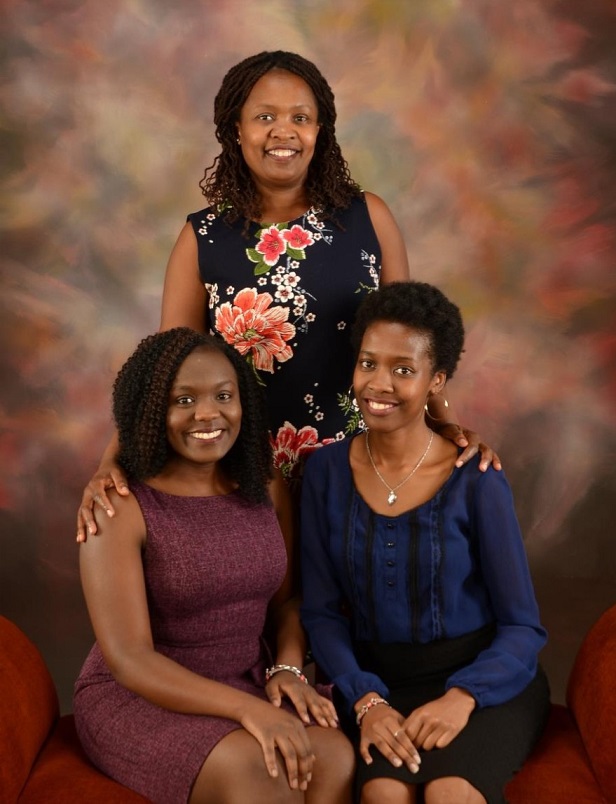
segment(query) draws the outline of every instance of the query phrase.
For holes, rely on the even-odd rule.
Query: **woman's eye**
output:
[[[368,369],[372,368],[374,364],[372,360],[363,359],[358,361],[358,363],[360,367],[364,369]]]
[[[261,120],[268,121],[273,119],[273,115],[269,113],[263,113],[258,116],[258,119]]]
[[[230,400],[232,396],[230,392],[222,392],[218,394],[218,400],[222,401],[226,401]]]
[[[412,374],[414,372],[408,367],[406,367],[402,366],[404,367],[399,367],[395,369],[396,373],[403,376],[407,376]]]
[[[190,404],[193,400],[193,398],[188,396],[181,396],[183,397],[178,397],[176,400],[176,404],[183,406]]]

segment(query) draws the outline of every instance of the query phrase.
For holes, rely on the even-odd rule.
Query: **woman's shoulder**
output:
[[[479,467],[481,458],[481,454],[476,454],[460,467],[456,468],[452,476],[457,486],[467,489],[473,489],[475,493],[486,494],[494,493],[498,490],[506,490],[510,493],[510,485],[504,470],[496,470],[491,465],[483,472]],[[460,454],[464,451],[460,449]]]
[[[305,470],[312,472],[321,472],[329,466],[337,466],[346,461],[348,464],[348,458],[351,438],[345,438],[339,441],[335,441],[321,446],[310,454],[306,459]]]
[[[223,204],[207,206],[201,209],[188,214],[186,220],[192,224],[196,231],[207,227],[224,218],[225,211],[229,209],[228,205]]]

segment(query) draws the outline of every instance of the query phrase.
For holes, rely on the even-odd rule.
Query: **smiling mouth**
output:
[[[206,441],[216,439],[222,432],[221,428],[210,432],[202,432],[204,431],[193,432],[189,434],[192,437],[197,439]]]
[[[293,156],[299,153],[295,150],[291,149],[273,149],[266,152],[268,156],[272,156],[278,158],[288,158]]]
[[[366,403],[370,411],[383,411],[392,409],[396,406],[392,403],[383,403],[371,400],[366,400]]]

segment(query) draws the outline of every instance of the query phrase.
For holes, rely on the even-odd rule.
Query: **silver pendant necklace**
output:
[[[368,457],[372,467],[378,478],[389,491],[387,501],[390,506],[394,504],[397,500],[397,496],[395,492],[402,486],[412,477],[422,464],[428,453],[432,444],[434,433],[432,430],[428,444],[424,452],[415,466],[409,474],[397,485],[392,487],[386,482],[377,468],[372,456],[369,443],[369,433],[367,430],[365,440]]]

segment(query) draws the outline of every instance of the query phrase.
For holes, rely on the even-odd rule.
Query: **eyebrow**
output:
[[[391,358],[396,361],[414,362],[415,358],[407,355],[398,355]],[[368,350],[361,349],[359,353],[359,357],[363,355],[370,357],[374,357],[375,353]]]

